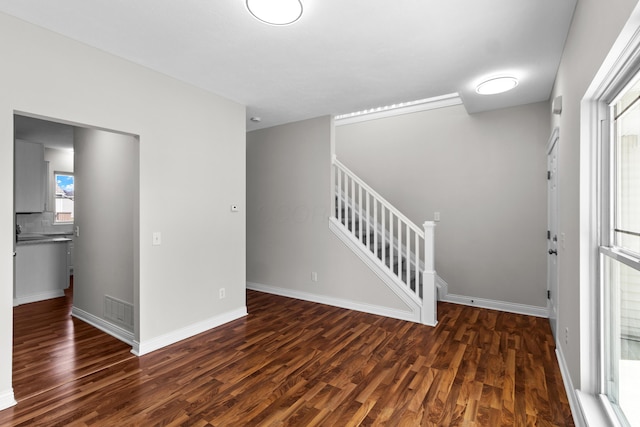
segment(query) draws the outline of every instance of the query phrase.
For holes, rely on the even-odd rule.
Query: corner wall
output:
[[[134,293],[139,322],[136,338],[144,351],[150,351],[246,313],[245,244],[245,114],[244,106],[4,14],[0,14],[0,50],[3,60],[0,75],[0,180],[4,185],[0,205],[0,408],[11,404],[13,258],[12,253],[15,232],[13,212],[13,114],[19,112],[85,126],[118,131],[140,136],[140,161],[139,240],[139,264],[134,267],[140,281]],[[152,246],[152,233],[162,231],[162,246]],[[226,299],[218,299],[218,289],[226,288]],[[240,212],[230,213],[230,204],[239,204]]]
[[[550,136],[548,102],[528,105],[469,115],[462,105],[397,116],[336,127],[336,151],[338,159],[368,183],[417,225],[434,218],[434,211],[442,215],[435,231],[435,267],[438,274],[447,283],[450,294],[473,298],[526,305],[530,312],[545,312],[547,279],[546,258],[547,201],[546,196],[546,145]]]
[[[330,231],[328,223],[331,203],[331,150],[333,127],[330,116],[313,119],[251,132],[247,136],[247,279],[250,286],[276,293],[370,312],[387,313],[407,311],[405,304],[348,248]],[[312,281],[312,272],[318,272],[318,282]]]

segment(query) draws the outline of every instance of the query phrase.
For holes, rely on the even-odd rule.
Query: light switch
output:
[[[434,212],[434,221],[440,221],[440,212]]]
[[[153,243],[152,243],[154,246],[161,245],[161,232],[153,232]]]

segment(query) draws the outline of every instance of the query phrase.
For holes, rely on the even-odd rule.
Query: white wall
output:
[[[407,311],[407,307],[368,267],[329,230],[328,219],[330,215],[331,195],[331,160],[332,122],[328,116],[251,132],[247,136],[247,281],[284,290],[283,294],[312,294],[311,300],[334,299],[347,304],[334,304],[344,306],[367,306],[364,311],[389,310]],[[318,272],[318,282],[313,282],[310,276],[313,271]]]
[[[212,325],[224,315],[237,316],[245,311],[245,108],[238,104],[6,15],[0,13],[0,50],[3,64],[0,71],[0,179],[5,185],[0,205],[0,408],[11,396],[12,303],[12,252],[14,232],[12,185],[13,181],[13,114],[17,111],[79,124],[129,133],[140,137],[139,264],[140,284],[133,297],[139,299],[139,325],[138,338],[142,347],[153,348]],[[162,246],[151,246],[153,231],[162,231]],[[231,213],[229,207],[234,202],[241,207],[240,213]],[[226,299],[218,299],[219,287],[226,287]]]
[[[433,219],[434,212],[440,212],[441,219],[436,228],[435,252],[436,272],[449,284],[448,291],[453,294],[539,307],[546,307],[546,145],[550,135],[547,102],[469,115],[462,105],[340,126],[336,128],[336,152],[338,159],[379,192],[416,224]]]
[[[581,142],[580,141],[580,103],[588,87],[636,4],[638,0],[613,0],[604,2],[599,0],[579,0],[577,6],[551,97],[562,96],[563,106],[562,114],[552,118],[552,127],[558,127],[560,132],[559,159],[559,231],[565,238],[565,244],[559,246],[558,260],[559,264],[559,286],[558,329],[562,335],[567,327],[569,331],[569,341],[565,344],[562,340],[558,343],[567,363],[573,384],[577,389],[581,386],[580,369],[581,350],[580,345],[580,285],[579,242],[580,188],[579,184]]]

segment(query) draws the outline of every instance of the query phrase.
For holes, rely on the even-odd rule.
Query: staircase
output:
[[[436,274],[434,270],[434,233],[435,223],[430,221],[425,222],[422,229],[418,227],[334,157],[332,178],[333,198],[332,216],[330,220],[330,229],[366,263],[409,308],[410,314],[407,319],[433,326],[437,323]]]

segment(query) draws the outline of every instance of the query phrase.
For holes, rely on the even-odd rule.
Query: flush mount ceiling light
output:
[[[515,88],[518,84],[518,80],[514,77],[497,77],[485,81],[479,84],[476,88],[476,93],[483,95],[491,95],[506,92]]]
[[[300,0],[246,0],[246,5],[248,10],[254,17],[263,22],[274,25],[288,25],[298,20],[301,16],[303,11],[303,7]]]

